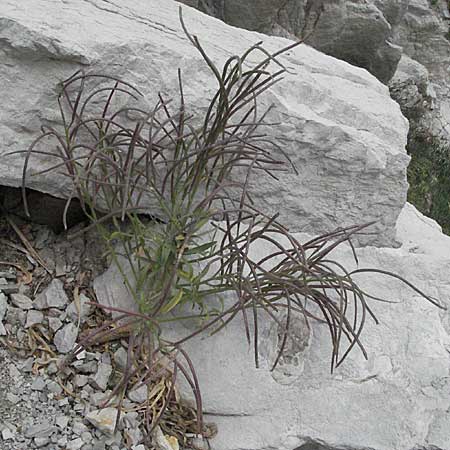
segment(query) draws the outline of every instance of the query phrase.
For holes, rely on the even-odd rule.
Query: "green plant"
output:
[[[408,193],[408,200],[413,204],[424,214],[434,219],[442,226],[443,230],[446,234],[450,234],[450,150],[447,144],[435,137],[430,136],[425,133],[419,132],[409,138],[408,151],[411,156],[411,161],[408,167],[408,179],[410,186]]]
[[[278,221],[277,216],[269,217],[253,205],[250,183],[253,173],[263,172],[275,178],[280,170],[295,170],[282,150],[265,135],[266,120],[267,112],[258,113],[258,96],[281,79],[285,69],[277,56],[300,44],[295,43],[270,55],[259,42],[240,56],[230,57],[219,71],[194,35],[189,33],[180,18],[187,37],[200,53],[216,79],[218,87],[203,117],[190,114],[184,98],[182,77],[179,71],[179,105],[161,96],[153,110],[147,111],[139,106],[140,92],[128,83],[108,76],[78,72],[62,83],[58,100],[62,121],[62,129],[46,127],[26,152],[23,174],[24,205],[30,157],[54,157],[55,163],[45,171],[61,171],[73,181],[73,196],[80,199],[84,210],[106,245],[109,257],[117,266],[138,308],[137,313],[110,308],[120,315],[87,335],[72,356],[83,348],[122,333],[128,335],[127,367],[109,400],[119,396],[119,407],[129,385],[152,384],[163,378],[167,381],[158,393],[159,405],[149,399],[146,417],[149,437],[157,424],[163,424],[174,396],[177,376],[181,374],[192,388],[196,401],[198,431],[203,432],[201,395],[194,365],[181,345],[204,331],[218,332],[238,315],[242,315],[246,338],[253,342],[255,362],[258,366],[258,323],[263,315],[276,322],[282,331],[282,340],[273,368],[279,363],[292,329],[292,315],[302,315],[309,328],[311,320],[325,323],[329,329],[331,344],[331,370],[340,365],[355,346],[367,355],[360,338],[367,316],[376,319],[368,303],[370,298],[352,278],[360,272],[380,273],[402,280],[436,306],[440,304],[397,275],[379,269],[360,269],[349,271],[332,258],[331,252],[371,224],[357,225],[319,236],[302,244]],[[169,343],[162,330],[166,322],[193,319],[200,321],[196,330],[178,341]],[[264,258],[255,258],[253,250],[260,242],[273,248]],[[221,305],[212,299],[231,291],[236,293],[235,302]],[[57,142],[54,149],[48,146],[47,137]],[[252,63],[250,58],[260,54],[260,63]],[[179,315],[183,308],[191,308],[192,313]]]

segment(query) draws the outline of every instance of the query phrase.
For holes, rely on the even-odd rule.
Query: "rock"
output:
[[[58,416],[55,420],[55,424],[60,428],[63,430],[66,429],[67,426],[70,420],[70,418],[66,416]]]
[[[392,97],[397,101],[406,117],[415,122],[420,122],[425,123],[425,115],[429,116],[434,106],[434,101],[435,94],[430,85],[428,72],[425,67],[407,56],[403,55],[396,72],[389,84]]]
[[[35,300],[34,307],[37,309],[60,308],[60,309],[65,308],[68,303],[68,299],[67,295],[64,290],[62,282],[58,279],[54,279],[46,289],[42,293],[37,296]]]
[[[91,300],[85,295],[82,292],[79,296],[79,304],[80,310],[78,313],[78,310],[74,300],[66,309],[67,315],[72,322],[77,323],[80,319],[80,323],[84,323],[89,315],[91,311],[91,305],[88,304]]]
[[[409,0],[407,8],[401,20],[393,28],[396,42],[403,47],[404,54],[421,64],[427,69],[433,88],[436,92],[436,98],[431,115],[431,122],[427,116],[422,126],[429,128],[429,132],[434,135],[444,135],[448,142],[450,142],[450,73],[448,69],[450,62],[450,41],[448,37],[448,21],[437,6],[448,9],[448,3],[444,1],[430,2],[422,0]]]
[[[42,323],[44,319],[44,315],[41,311],[33,310],[29,310],[27,314],[26,325],[25,323],[25,328],[29,328],[33,326],[34,325]]]
[[[31,386],[31,389],[35,391],[43,391],[46,386],[46,384],[43,378],[42,377],[39,377],[35,378]]]
[[[76,361],[71,365],[75,367],[77,371],[83,374],[91,374],[96,372],[98,367],[98,365],[96,361],[89,361],[85,362],[82,360],[78,361]]]
[[[9,305],[7,309],[6,320],[7,322],[12,325],[17,325],[19,324],[24,326],[26,322],[27,312],[20,309],[10,306]]]
[[[72,429],[73,433],[79,436],[81,436],[81,434],[87,431],[88,431],[88,427],[82,422],[80,421],[74,421],[74,423],[72,425]]]
[[[82,439],[84,443],[89,443],[91,442],[93,438],[91,434],[87,431],[86,431],[81,434],[81,439]]]
[[[307,39],[308,44],[325,53],[366,69],[383,82],[387,82],[393,75],[401,55],[401,47],[394,45],[392,27],[388,20],[398,19],[400,12],[394,14],[388,3],[397,5],[402,2],[379,1],[333,0],[293,0],[289,1],[277,0],[248,0],[244,2],[237,0],[211,0],[214,6],[207,11],[231,25],[247,29],[294,39],[306,36],[310,33],[320,12],[320,18],[313,32]],[[195,7],[206,11],[200,2]]]
[[[88,376],[84,375],[76,374],[74,378],[74,382],[77,387],[81,387],[85,386],[88,382],[89,379]]]
[[[52,426],[49,422],[44,421],[28,427],[23,430],[23,433],[26,438],[48,438],[56,431],[56,427]]]
[[[253,182],[255,206],[269,214],[281,212],[280,220],[293,231],[321,232],[356,223],[378,221],[363,243],[393,245],[395,222],[406,198],[407,186],[404,172],[409,159],[405,151],[407,124],[396,103],[390,100],[387,88],[365,71],[320,53],[304,45],[279,58],[290,68],[283,80],[261,98],[260,111],[273,104],[274,108],[266,120],[281,124],[264,129],[268,137],[278,142],[299,168],[299,174],[285,174],[281,183],[259,174]],[[17,186],[21,184],[23,157],[3,157],[5,153],[26,148],[37,135],[42,123],[58,124],[58,112],[54,92],[59,83],[87,63],[91,72],[105,72],[138,85],[152,109],[157,100],[156,93],[160,91],[168,98],[178,98],[177,66],[181,68],[185,81],[186,106],[190,113],[204,112],[207,100],[217,90],[217,83],[201,57],[182,32],[178,17],[178,3],[171,1],[145,0],[125,0],[105,9],[102,1],[96,0],[81,3],[75,0],[66,0],[54,15],[46,13],[53,5],[52,0],[30,0],[25,7],[14,0],[2,0],[0,8],[0,16],[6,25],[1,29],[0,38],[3,61],[0,78],[7,93],[0,115],[0,132],[4,143],[0,152],[0,178],[4,185]],[[289,41],[234,28],[186,7],[184,14],[186,25],[195,32],[213,61],[220,67],[230,55],[240,54],[263,38],[265,47],[272,52],[288,45]],[[71,195],[70,178],[54,173],[28,177],[28,187],[60,197]],[[381,50],[393,47],[385,44],[388,27],[382,15],[366,3],[354,2],[352,11],[366,9],[372,21],[368,24],[359,18],[358,27],[375,31]],[[31,170],[36,173],[46,165],[36,157],[31,159]],[[148,65],[149,60],[158,60],[158,64]],[[24,130],[17,123],[27,124]]]
[[[105,272],[94,279],[93,285],[96,296],[100,304],[112,308],[118,308],[125,311],[138,312],[138,305],[134,302],[130,293],[127,288],[119,269],[114,263]],[[114,359],[119,368],[123,369],[126,367],[127,353],[122,347],[114,355]],[[120,264],[125,273],[131,273],[130,265],[124,259],[119,257]],[[110,310],[113,318],[118,318],[124,314],[114,310]]]
[[[59,352],[64,354],[70,352],[73,348],[76,342],[78,334],[78,330],[76,326],[72,323],[67,323],[64,327],[57,331],[54,337],[54,343],[58,351]]]
[[[246,340],[242,318],[237,319],[216,335],[187,342],[184,347],[194,364],[201,388],[204,407],[211,415],[205,414],[205,421],[214,421],[220,431],[210,442],[215,450],[233,450],[239,448],[291,450],[297,448],[304,450],[316,449],[354,449],[401,450],[417,448],[450,449],[450,436],[448,432],[448,410],[450,406],[450,380],[448,376],[450,340],[450,325],[448,312],[436,308],[402,283],[384,277],[361,274],[355,277],[365,291],[384,299],[396,302],[392,304],[369,300],[369,304],[380,323],[376,325],[369,318],[360,339],[368,351],[368,360],[357,350],[351,352],[347,360],[331,375],[329,371],[330,344],[327,326],[311,321],[312,335],[305,349],[291,352],[289,358],[274,370],[270,371],[279,343],[279,328],[265,320],[259,322],[260,369],[256,369]],[[438,225],[407,204],[399,217],[397,228],[402,247],[397,249],[383,249],[368,247],[358,250],[359,267],[374,267],[393,271],[404,277],[448,307],[450,296],[450,237],[443,235]],[[332,256],[347,267],[354,267],[351,248],[343,247],[333,251]],[[165,337],[169,340],[175,339],[187,331],[175,326]],[[265,255],[264,247],[254,250],[259,255]],[[308,236],[297,234],[296,238],[303,242]]]
[[[11,294],[10,296],[11,302],[13,305],[21,309],[26,310],[33,308],[33,303],[31,299],[25,295],[21,294]]]
[[[20,398],[19,396],[14,394],[10,392],[9,391],[6,395],[7,400],[11,403],[13,404],[17,404],[20,400]]]
[[[106,364],[101,362],[98,365],[97,371],[94,378],[92,379],[92,383],[96,388],[101,390],[104,391],[107,387],[110,375],[111,375],[112,371],[112,367],[110,364]]]
[[[48,391],[54,394],[59,395],[62,393],[62,389],[60,385],[55,381],[50,381],[47,383],[47,387]],[[59,424],[57,423],[56,423],[57,425]]]
[[[77,438],[73,440],[72,440],[67,443],[66,449],[69,450],[79,450],[84,444],[83,440],[81,438]]]
[[[119,347],[113,355],[113,359],[115,364],[118,369],[122,371],[126,368],[127,360],[127,352],[123,347]]]
[[[47,437],[38,437],[34,438],[34,443],[37,448],[39,448],[43,447],[49,443],[50,441],[51,440]]]
[[[0,293],[0,321],[1,323],[4,319],[6,314],[7,308],[7,299],[5,295],[1,292]]]
[[[102,432],[108,435],[113,435],[116,421],[117,417],[117,409],[108,407],[103,409],[91,411],[86,415],[86,419],[95,427]]]
[[[132,390],[128,392],[128,398],[132,401],[136,403],[142,403],[146,401],[148,397],[148,390],[146,385],[143,385],[138,388]]]
[[[136,445],[143,440],[144,436],[142,432],[140,431],[139,427],[134,427],[136,428],[132,428],[124,430],[124,434],[125,434],[127,438],[127,442],[129,442],[133,445]]]
[[[48,322],[50,329],[54,332],[55,332],[59,329],[60,329],[63,324],[63,323],[60,319],[53,317],[48,317]]]
[[[4,441],[13,439],[14,437],[14,433],[10,430],[7,428],[6,428],[2,430],[1,434]]]
[[[159,426],[157,426],[155,430],[154,435],[155,445],[157,450],[178,450],[179,446],[178,447],[178,442],[175,438],[175,441],[168,436],[164,435],[164,434]]]

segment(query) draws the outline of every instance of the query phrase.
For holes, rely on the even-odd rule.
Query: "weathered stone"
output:
[[[81,449],[82,446],[83,448],[84,443],[82,439],[81,438],[77,438],[72,440],[67,443],[66,448],[68,450],[77,450]]]
[[[68,303],[68,299],[67,295],[64,290],[62,281],[58,279],[54,279],[46,289],[40,294],[36,298],[33,306],[37,309],[60,308],[64,308]]]
[[[70,418],[66,416],[58,416],[55,420],[55,424],[60,428],[64,430],[67,426],[70,420]]]
[[[48,421],[44,421],[28,427],[23,430],[23,433],[26,438],[46,438],[52,435],[56,431],[56,427],[52,426]]]
[[[368,360],[356,349],[350,353],[346,361],[330,376],[329,367],[331,347],[327,325],[310,321],[312,335],[306,349],[292,354],[296,359],[287,360],[273,371],[270,370],[280,342],[278,326],[265,320],[259,320],[260,369],[256,369],[247,343],[242,318],[237,318],[220,333],[204,339],[196,339],[183,345],[195,365],[201,387],[204,407],[211,415],[205,414],[205,421],[214,421],[220,431],[210,442],[214,449],[234,450],[239,448],[292,450],[298,448],[401,450],[417,448],[450,448],[450,436],[448,432],[448,409],[450,405],[450,380],[448,376],[448,350],[450,346],[450,325],[448,312],[438,309],[400,282],[382,276],[361,274],[354,277],[367,293],[397,303],[392,304],[369,300],[369,305],[380,323],[377,325],[368,319],[360,339],[368,351]],[[368,247],[358,251],[359,267],[373,267],[396,272],[447,306],[450,298],[450,238],[442,234],[436,223],[420,214],[410,205],[406,205],[398,221],[398,239],[404,244],[398,249],[380,249]],[[355,267],[351,249],[343,246],[331,255],[348,268]],[[192,330],[175,327],[167,337],[174,340]],[[265,255],[265,248],[256,248],[257,255]],[[297,238],[303,242],[308,236],[298,234]]]
[[[7,428],[6,428],[1,431],[2,439],[6,441],[6,440],[10,440],[14,438],[14,433],[10,430]]]
[[[449,23],[442,11],[449,10],[448,2],[439,0],[432,2],[424,0],[410,0],[401,21],[394,26],[395,41],[403,47],[403,53],[422,65],[427,69],[430,81],[436,93],[436,100],[434,104],[432,113],[426,116],[422,126],[429,128],[430,134],[444,136],[450,143],[450,72],[448,68],[450,64],[450,40],[448,39]]]
[[[36,447],[36,448],[40,448],[46,446],[50,441],[49,437],[37,437],[33,440]]]
[[[95,427],[104,433],[108,435],[113,435],[118,412],[115,408],[108,407],[100,410],[95,410],[90,412],[86,415],[86,419]]]
[[[55,381],[50,381],[47,383],[47,387],[48,391],[54,394],[60,395],[62,392],[62,387]]]
[[[128,396],[131,401],[138,403],[142,403],[146,401],[148,397],[148,390],[146,385],[143,385],[139,387],[139,388],[131,390],[128,392]]]
[[[75,345],[78,334],[78,329],[73,323],[69,323],[57,331],[54,337],[54,343],[57,349],[61,353],[67,353],[71,351]]]
[[[19,308],[26,310],[33,308],[33,303],[31,299],[25,295],[21,294],[11,294],[10,296],[11,302],[13,305]]]
[[[29,310],[27,314],[27,320],[26,318],[25,328],[28,328],[33,326],[34,325],[42,323],[44,319],[44,315],[41,311],[33,310]]]
[[[114,362],[117,368],[122,371],[125,369],[127,362],[127,352],[123,347],[119,347],[119,349],[115,352],[113,356]]]
[[[308,36],[307,43],[320,51],[366,69],[382,81],[387,82],[393,75],[401,55],[401,48],[394,44],[390,20],[399,20],[406,8],[397,1],[317,0],[248,0],[244,2],[237,0],[212,0],[213,7],[205,9],[201,2],[192,6],[209,13],[232,25],[243,28],[294,39]],[[320,14],[320,21],[316,21]]]
[[[274,108],[267,118],[268,122],[281,123],[263,130],[292,158],[300,173],[284,174],[280,183],[261,174],[251,182],[255,205],[269,214],[280,212],[280,220],[293,231],[320,232],[355,223],[377,221],[365,243],[393,244],[395,221],[405,200],[407,187],[405,171],[408,160],[405,150],[407,123],[401,115],[397,104],[389,99],[387,88],[366,72],[301,45],[280,59],[289,69],[283,80],[261,97],[260,111],[273,104]],[[6,152],[25,149],[38,134],[41,124],[58,122],[58,111],[54,93],[58,83],[86,63],[92,72],[101,71],[138,85],[151,106],[157,101],[156,93],[160,91],[168,98],[178,98],[177,66],[183,71],[186,106],[191,114],[204,113],[208,101],[217,89],[216,80],[199,54],[184,35],[178,19],[178,4],[172,1],[142,0],[126,0],[104,8],[104,2],[97,0],[86,2],[66,1],[52,14],[46,13],[53,4],[50,0],[30,0],[25,7],[13,0],[2,0],[0,14],[5,24],[0,35],[2,58],[0,76],[6,96],[0,114],[0,132],[4,143],[0,151],[0,177],[4,185],[17,186],[21,183],[23,158],[18,156],[1,157]],[[220,67],[230,55],[240,54],[261,39],[261,35],[234,28],[186,7],[184,15],[186,26],[196,34],[212,60]],[[29,187],[61,197],[72,195],[71,178],[56,174],[28,177]],[[267,36],[264,40],[265,49],[273,52],[290,43],[284,39]],[[49,165],[35,156],[31,161],[31,169],[35,172]],[[158,64],[147,65],[150,60],[157,60]],[[354,9],[367,7],[354,3]],[[387,27],[380,16],[380,27]],[[72,15],[73,7],[80,13]],[[25,131],[19,124],[26,124]]]
[[[66,311],[68,317],[72,322],[77,323],[80,319],[80,323],[84,323],[91,311],[92,307],[87,303],[91,301],[85,294],[81,293],[79,296],[79,312],[75,301],[71,302],[67,308]]]
[[[101,362],[98,365],[96,374],[92,380],[92,383],[96,388],[104,391],[107,387],[110,375],[111,375],[112,371],[112,367],[110,364],[106,364]]]
[[[0,322],[3,321],[4,318],[6,314],[7,308],[7,300],[6,295],[4,295],[1,291],[0,293]]]
[[[59,319],[55,317],[48,317],[48,322],[50,329],[54,332],[55,332],[59,329],[60,329],[63,324],[63,322]]]
[[[31,389],[37,391],[43,391],[46,385],[46,384],[43,378],[42,377],[39,377],[35,378],[31,386]]]

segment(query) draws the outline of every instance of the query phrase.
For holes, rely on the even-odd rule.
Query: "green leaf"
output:
[[[189,248],[183,253],[186,255],[199,254],[203,253],[208,250],[216,244],[215,242],[211,242],[195,247]]]
[[[163,309],[163,313],[167,313],[171,311],[172,309],[176,307],[183,297],[184,291],[180,290],[177,295],[172,298],[169,302]]]

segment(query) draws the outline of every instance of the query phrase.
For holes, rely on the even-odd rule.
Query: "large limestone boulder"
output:
[[[433,134],[450,134],[450,73],[448,69],[450,61],[450,49],[449,30],[450,8],[447,0],[313,0],[289,0],[285,1],[257,0],[248,0],[244,2],[233,0],[181,0],[232,25],[269,34],[296,38],[308,35],[320,12],[320,19],[313,34],[309,37],[307,42],[316,49],[360,67],[365,68],[385,83],[390,81],[396,70],[402,53],[423,65],[430,72],[430,79],[435,87],[437,101],[427,118],[422,121],[421,127],[431,129]]]
[[[392,42],[392,28],[389,20],[397,20],[405,8],[404,4],[407,0],[364,1],[350,0],[248,0],[244,2],[237,0],[211,0],[214,7],[204,8],[204,1],[191,4],[206,12],[210,13],[232,25],[269,34],[298,38],[308,35],[320,13],[320,20],[316,25],[314,33],[307,40],[308,44],[325,53],[366,69],[384,82],[388,81],[394,73],[401,54],[401,49]],[[191,0],[181,0],[186,3]]]
[[[280,124],[266,129],[269,136],[280,144],[297,166],[299,174],[285,174],[279,183],[265,177],[253,180],[254,200],[267,213],[281,212],[281,221],[293,231],[320,232],[356,223],[377,221],[364,242],[391,246],[395,238],[394,225],[406,198],[407,184],[404,173],[409,159],[404,150],[408,126],[396,103],[390,99],[388,89],[366,71],[325,55],[307,46],[300,46],[281,59],[290,70],[282,81],[262,98],[260,111],[272,104],[276,106],[268,120]],[[159,90],[168,98],[178,96],[177,67],[182,68],[187,106],[193,111],[201,112],[217,88],[216,83],[202,59],[183,33],[178,18],[178,3],[168,0],[123,0],[119,2],[65,0],[57,5],[51,0],[30,0],[26,3],[15,0],[1,0],[0,5],[0,80],[2,87],[2,106],[0,110],[0,184],[17,187],[21,184],[23,157],[5,157],[8,152],[26,149],[37,136],[41,125],[60,125],[56,100],[59,83],[81,68],[86,71],[113,75],[138,86],[150,104],[154,106]],[[197,35],[212,59],[219,67],[231,55],[240,53],[262,39],[268,51],[276,51],[291,42],[286,40],[234,28],[186,6],[184,12],[186,25]],[[27,178],[29,187],[59,197],[71,195],[71,185],[66,177],[47,173]],[[47,165],[47,161],[33,157],[30,164],[34,172]]]
[[[293,326],[298,347],[292,346],[278,367],[270,372],[281,338],[277,325],[262,317],[259,323],[260,368],[255,369],[252,346],[247,344],[243,321],[238,317],[219,333],[190,341],[184,346],[195,365],[202,390],[206,421],[217,423],[219,433],[211,442],[212,450],[267,449],[290,450],[448,450],[450,446],[450,380],[449,373],[450,329],[449,312],[439,309],[422,298],[404,284],[382,276],[358,276],[358,282],[370,294],[393,302],[370,301],[370,306],[379,320],[379,325],[368,319],[360,340],[368,351],[368,361],[356,348],[332,375],[329,370],[331,346],[326,325],[313,322],[309,333],[303,320],[294,319]],[[413,206],[406,204],[397,223],[398,239],[403,243],[399,249],[383,249],[368,247],[358,250],[359,268],[373,267],[394,271],[448,306],[450,294],[450,238],[442,234],[438,225],[418,212]],[[111,267],[95,284],[99,302],[129,309],[133,306],[115,268]],[[195,331],[195,325],[182,321],[168,331],[168,337],[175,340]],[[355,265],[350,247],[341,247],[332,256],[349,268]],[[262,258],[268,250],[263,245],[253,250]],[[297,234],[299,241],[306,240],[309,236]]]

